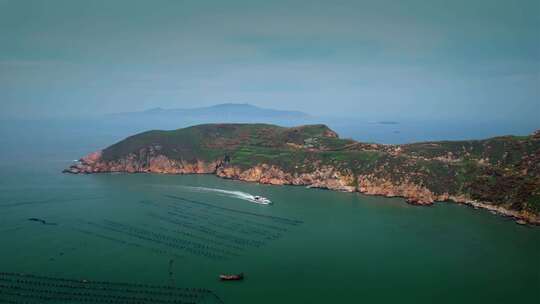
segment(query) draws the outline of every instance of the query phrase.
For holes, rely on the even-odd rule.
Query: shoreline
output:
[[[132,172],[122,171],[81,172],[77,173],[69,172],[69,170],[63,170],[62,173],[78,175],[81,174],[87,175],[98,174],[144,174],[167,175],[211,175],[221,179],[225,179],[249,183],[254,183],[262,185],[285,186],[302,186],[309,189],[316,189],[328,191],[334,191],[348,193],[356,193],[368,196],[377,196],[387,198],[398,198],[403,199],[406,204],[422,207],[428,207],[432,206],[436,203],[447,203],[458,204],[478,210],[484,210],[498,216],[510,218],[517,224],[524,226],[540,226],[540,217],[530,214],[508,209],[486,202],[479,202],[474,200],[466,199],[463,197],[449,196],[444,200],[435,200],[429,203],[416,203],[409,198],[401,195],[389,195],[364,192],[360,191],[358,186],[354,190],[336,189],[312,185],[294,184],[283,183],[279,184],[267,182],[254,181],[228,176],[218,175],[217,170],[213,172],[199,172],[177,173],[163,172],[141,171]]]

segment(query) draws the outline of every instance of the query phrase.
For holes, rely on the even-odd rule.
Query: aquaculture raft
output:
[[[181,288],[143,284],[137,284],[102,281],[77,280],[25,274],[0,272],[0,303],[20,304],[47,303],[68,303],[72,304],[85,303],[137,304],[164,303],[176,304],[223,303],[220,299],[208,289],[202,288]]]

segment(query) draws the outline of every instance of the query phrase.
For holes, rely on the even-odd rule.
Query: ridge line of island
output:
[[[73,164],[62,172],[76,174],[111,173],[213,174],[223,178],[277,185],[301,185],[309,187],[392,197],[404,197],[408,203],[418,205],[431,205],[437,201],[453,201],[514,218],[517,223],[540,225],[540,129],[527,136],[504,136],[479,140],[425,142],[397,145],[364,143],[349,139],[342,139],[325,125],[307,125],[289,128],[266,124],[204,124],[170,131],[153,130],[131,136],[102,150],[91,153]]]

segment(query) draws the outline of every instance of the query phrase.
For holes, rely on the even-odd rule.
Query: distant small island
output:
[[[129,137],[101,151],[91,153],[66,169],[65,173],[82,174],[112,172],[182,174],[214,174],[220,177],[276,185],[302,185],[311,187],[392,197],[396,196],[403,197],[411,204],[430,205],[437,201],[451,201],[489,210],[502,215],[514,217],[518,223],[540,224],[540,130],[528,136],[504,136],[481,140],[428,142],[398,145],[387,145],[359,142],[349,139],[340,139],[336,133],[324,125],[308,125],[289,128],[265,124],[206,124],[170,131],[149,131]]]

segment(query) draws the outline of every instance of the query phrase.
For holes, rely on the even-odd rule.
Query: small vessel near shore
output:
[[[244,276],[244,274],[242,273],[238,274],[231,274],[233,275],[222,274],[219,276],[220,280],[225,281],[234,281],[243,280]]]
[[[267,198],[262,196],[254,195],[256,196],[252,196],[252,198],[250,200],[256,203],[263,204],[269,204],[273,203]]]

